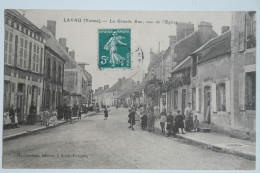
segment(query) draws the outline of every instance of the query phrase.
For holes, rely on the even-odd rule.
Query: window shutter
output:
[[[243,74],[240,74],[239,77],[239,104],[240,110],[245,110],[245,86],[244,88],[245,84]]]
[[[217,112],[216,97],[216,83],[212,83],[212,90],[211,97],[212,101],[211,99],[211,104],[213,112]]]
[[[231,104],[230,106],[231,102],[231,97],[230,93],[231,95],[230,91],[231,93],[230,86],[230,81],[226,81],[225,83],[226,93],[226,112],[229,112],[230,114],[231,110]]]
[[[196,87],[196,112],[200,112],[200,88],[198,87]]]
[[[245,30],[246,26],[246,16],[244,12],[240,17],[239,22],[240,20],[239,25],[239,50],[240,52],[245,50],[245,46],[246,38],[245,39],[246,35],[246,28]]]

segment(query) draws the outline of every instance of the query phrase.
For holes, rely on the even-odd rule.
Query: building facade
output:
[[[16,10],[5,10],[5,31],[4,54],[4,108],[9,108],[12,104],[14,108],[19,110],[18,112],[20,121],[25,121],[29,112],[30,104],[34,103],[37,108],[37,113],[39,112],[42,105],[43,82],[44,54],[46,39],[50,36],[44,32],[37,27]]]

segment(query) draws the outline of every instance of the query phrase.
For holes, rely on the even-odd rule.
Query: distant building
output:
[[[105,92],[105,104],[109,106],[116,106],[116,104],[121,104],[120,99],[118,99],[118,95],[119,96],[124,92],[126,91],[133,86],[136,82],[131,78],[125,79],[125,77],[121,78],[119,78],[117,82],[110,88]]]
[[[43,79],[44,57],[44,45],[49,35],[44,32],[36,26],[16,10],[11,10],[7,9],[9,10],[5,10],[5,29],[4,56],[4,108],[10,108],[11,105],[20,110],[19,113],[20,121],[26,120],[29,110],[31,104],[34,103],[37,108],[37,112],[39,112],[42,105],[43,87]]]

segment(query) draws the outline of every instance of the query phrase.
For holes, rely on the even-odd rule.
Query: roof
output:
[[[72,57],[70,57],[70,56],[62,46],[56,39],[49,29],[45,26],[44,26],[40,29],[51,36],[50,37],[50,38],[46,40],[46,46],[48,47],[58,54],[63,60],[68,61],[74,61]]]
[[[118,100],[120,98],[121,99],[130,97],[130,95],[132,92],[132,88],[130,88],[124,91],[118,96],[117,97]]]
[[[174,60],[178,63],[177,64],[181,62],[187,57],[190,55],[201,46],[200,43],[200,29],[197,29],[197,30],[193,32],[187,36],[178,41],[174,46],[174,51],[177,55],[177,58]],[[206,33],[209,37],[213,38],[217,36],[216,32],[213,29],[210,33]]]
[[[200,48],[193,53],[193,55],[198,54],[200,54],[198,61],[198,63],[201,63],[211,59],[216,58],[220,56],[228,53],[231,52],[231,31],[228,31],[215,38],[210,40],[206,43]]]
[[[95,96],[105,93],[104,92],[107,90],[102,90],[97,92],[96,92],[92,95]]]
[[[106,92],[112,92],[118,90],[119,90],[120,87],[122,87],[122,83],[120,86],[119,81],[117,81],[113,86],[109,88]],[[127,78],[129,79],[125,79],[124,83],[126,83],[131,80],[134,80],[131,78]]]
[[[17,10],[13,9],[7,9],[6,8],[5,13],[8,13],[12,15],[17,18],[17,19],[21,21],[29,28],[35,32],[42,35],[43,37],[48,38],[49,36],[48,34],[44,32],[33,23],[29,20],[23,15],[18,12]]]
[[[176,72],[187,67],[191,67],[192,63],[192,61],[191,56],[189,56],[185,59],[174,68],[171,72],[172,73]]]

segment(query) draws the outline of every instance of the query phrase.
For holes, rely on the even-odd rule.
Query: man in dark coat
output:
[[[179,132],[179,127],[181,130],[182,134],[184,134],[183,130],[184,128],[184,119],[183,115],[180,114],[180,110],[177,111],[177,116],[175,117],[176,127],[178,131],[176,132]]]
[[[167,125],[166,128],[167,132],[168,130],[167,136],[169,136],[173,134],[173,129],[174,131],[173,127],[174,129],[173,125],[174,121],[173,123],[174,119],[174,115],[173,117],[172,112],[169,112],[166,118]]]
[[[128,118],[129,116],[129,120],[130,124],[129,129],[133,128],[131,129],[134,130],[135,130],[133,126],[135,125],[135,111],[133,107],[130,112]]]
[[[63,108],[61,104],[59,104],[57,108],[57,112],[58,116],[57,119],[60,120],[63,118]]]
[[[147,114],[144,110],[143,115],[141,118],[141,125],[143,130],[145,130],[147,127],[147,123],[148,117],[147,119]]]
[[[34,103],[32,103],[29,109],[29,113],[28,124],[32,125],[35,123],[36,115],[36,111],[37,113],[36,107]]]

